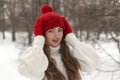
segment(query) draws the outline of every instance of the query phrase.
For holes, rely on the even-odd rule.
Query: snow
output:
[[[0,75],[0,80],[30,80],[20,75],[18,71],[19,59],[19,57],[21,53],[25,48],[27,46],[23,46],[26,44],[20,44],[25,42],[26,38],[22,38],[22,35],[19,34],[17,37],[17,42],[12,42],[11,39],[11,34],[8,32],[4,33],[6,34],[6,39],[2,39],[2,37],[0,37],[0,73],[1,77]],[[116,44],[112,41],[99,41],[95,43],[96,44],[91,43],[97,50],[100,57],[101,57],[101,61],[99,66],[98,67],[96,71],[90,74],[85,74],[84,80],[90,80],[91,77],[92,79],[93,80],[120,80],[120,75],[119,77],[120,71],[120,67],[119,69],[120,64],[119,63],[120,59],[120,55],[117,49]],[[112,60],[110,56],[114,57],[113,58]],[[0,36],[2,36],[1,33]],[[19,37],[21,38],[18,38]]]
[[[0,42],[0,73],[1,77],[0,75],[0,80],[29,80],[25,78],[18,73],[19,58],[19,55],[20,51],[17,47],[16,45],[15,47],[15,43],[11,41],[10,34],[8,33],[6,38],[4,41],[1,37]]]

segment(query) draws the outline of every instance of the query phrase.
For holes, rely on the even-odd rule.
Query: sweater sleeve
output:
[[[45,72],[48,66],[48,60],[46,56],[43,51],[44,41],[45,43],[44,37],[42,36],[39,36],[35,37],[33,44],[33,46],[24,51],[20,58],[21,60],[19,67],[19,73],[24,76],[33,80],[42,80],[44,78]]]
[[[95,49],[94,49],[90,46],[86,44],[80,42],[73,33],[71,33],[67,35],[65,39],[67,43],[71,46],[72,46],[73,50],[73,53],[72,54],[78,61],[79,62],[81,71],[88,72],[89,73],[93,71],[93,69],[94,71],[97,66],[99,61],[99,57],[96,52]]]

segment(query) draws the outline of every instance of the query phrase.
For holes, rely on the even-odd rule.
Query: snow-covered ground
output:
[[[0,73],[1,77],[0,75],[0,80],[30,80],[20,75],[18,71],[19,60],[19,56],[21,53],[25,48],[24,44],[21,44],[25,42],[26,41],[20,41],[24,39],[24,40],[27,38],[23,38],[22,39],[21,34],[17,35],[17,42],[12,42],[11,39],[11,34],[8,32],[4,33],[6,34],[6,39],[2,39],[2,36],[0,32]],[[110,42],[104,41],[99,41],[95,44],[90,43],[97,49],[99,56],[100,54],[101,60],[100,64],[97,69],[97,70],[90,75],[86,75],[85,80],[89,80],[90,77],[92,77],[92,80],[120,80],[120,75],[119,77],[120,71],[120,64],[116,62],[120,62],[120,54],[119,54],[115,43],[111,41]],[[110,56],[111,55],[114,59],[111,59]]]
[[[20,52],[19,47],[16,46],[16,43],[11,41],[11,35],[8,33],[6,33],[6,39],[4,40],[3,41],[1,33],[0,35],[0,73],[1,77],[0,75],[0,80],[29,80],[25,78],[18,73],[19,58],[19,56]]]

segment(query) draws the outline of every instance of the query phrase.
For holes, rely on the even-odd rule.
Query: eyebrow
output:
[[[58,27],[58,29],[63,29],[60,27]],[[57,28],[55,27],[53,28],[51,29],[53,29]]]

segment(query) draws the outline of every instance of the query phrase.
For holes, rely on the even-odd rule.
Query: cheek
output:
[[[46,35],[46,39],[48,43],[49,42],[52,40],[53,36],[51,35]]]
[[[61,39],[62,37],[63,39],[63,33],[62,33],[59,35]]]

